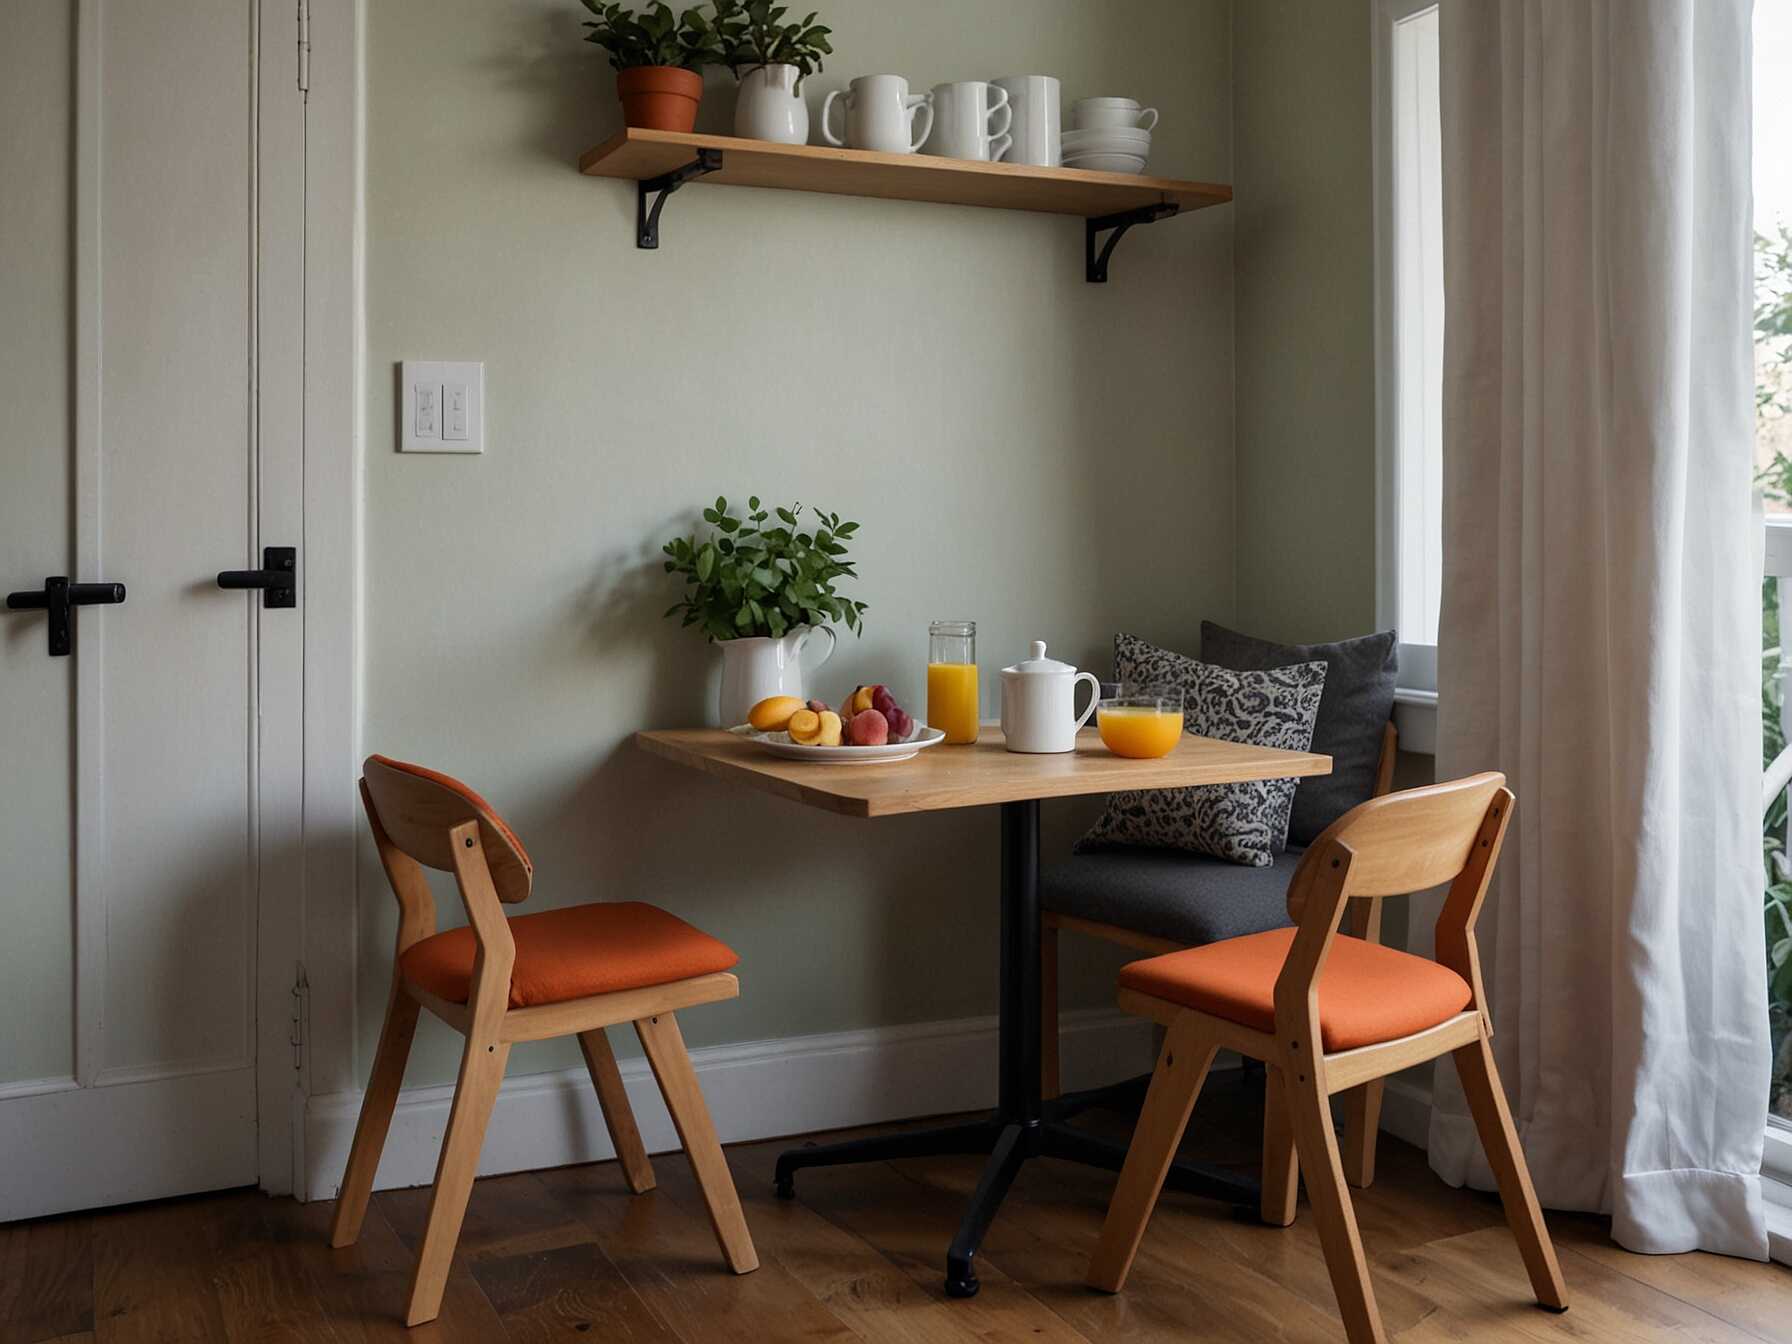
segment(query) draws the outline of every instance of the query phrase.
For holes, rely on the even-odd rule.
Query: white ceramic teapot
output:
[[[1030,658],[1002,670],[1002,702],[1001,723],[1008,751],[1038,754],[1074,751],[1077,734],[1095,712],[1100,690],[1099,678],[1063,662],[1047,658],[1044,641],[1033,641]],[[1088,705],[1079,717],[1074,710],[1075,685],[1085,680],[1093,688]]]

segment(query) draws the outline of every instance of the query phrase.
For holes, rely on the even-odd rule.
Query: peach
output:
[[[749,712],[748,719],[750,726],[759,731],[772,732],[786,729],[792,714],[804,708],[803,702],[795,697],[786,695],[778,695],[763,699],[755,704]]]
[[[823,714],[829,712],[829,707],[826,702],[815,698],[810,698],[807,703],[807,708],[819,714]]]
[[[855,716],[859,713],[874,709],[873,699],[875,692],[883,688],[876,686],[867,686],[861,685],[855,691],[848,703],[848,707],[852,710]]]
[[[840,715],[824,708],[819,714],[821,728],[817,745],[828,746],[838,746],[842,745],[843,725]]]
[[[787,730],[792,742],[809,745],[818,743],[822,735],[822,717],[814,711],[806,708],[799,708],[788,719]]]
[[[851,744],[858,746],[874,746],[883,745],[888,741],[889,725],[884,715],[874,709],[866,709],[854,714],[850,724]]]

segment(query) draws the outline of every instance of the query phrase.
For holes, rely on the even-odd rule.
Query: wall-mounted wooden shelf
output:
[[[908,155],[627,128],[581,156],[579,167],[587,175],[633,180],[639,184],[638,246],[658,247],[658,216],[666,197],[686,181],[1067,214],[1085,218],[1089,280],[1104,281],[1108,254],[1125,228],[1182,211],[1225,203],[1233,198],[1230,186],[1137,175]],[[1097,234],[1114,230],[1096,255]]]

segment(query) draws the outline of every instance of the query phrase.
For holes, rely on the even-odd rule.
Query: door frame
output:
[[[305,1109],[309,1094],[358,1088],[353,1069],[357,1024],[355,985],[358,960],[357,844],[360,729],[361,514],[364,350],[362,233],[364,0],[300,0],[308,42],[303,134],[304,339],[301,594],[304,619],[302,897],[292,915],[284,963],[264,976],[263,1001],[298,1009],[298,1065],[293,1085],[283,1090],[284,1119],[272,1136],[264,1134],[260,1181],[267,1192],[313,1198],[305,1177]],[[287,1019],[272,1014],[261,1047],[291,1052]],[[264,0],[265,12],[292,20],[292,0]],[[309,992],[292,995],[294,955],[304,968]],[[263,1125],[279,1102],[264,1092]]]

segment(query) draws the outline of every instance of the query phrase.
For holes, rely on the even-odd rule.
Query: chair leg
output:
[[[402,1081],[419,1014],[419,1004],[395,985],[391,993],[372,1069],[340,1189],[330,1232],[330,1245],[339,1248],[357,1241]]]
[[[655,1188],[655,1177],[641,1138],[605,1029],[595,1028],[579,1034],[578,1040],[597,1095],[607,1129],[630,1191],[638,1195]]]
[[[1349,1344],[1387,1344],[1370,1280],[1331,1118],[1329,1102],[1314,1072],[1306,1070],[1304,1079],[1291,1068],[1281,1071],[1291,1110],[1300,1165]]]
[[[1194,1019],[1184,1016],[1171,1028],[1161,1053],[1086,1277],[1089,1287],[1118,1293],[1125,1281],[1204,1080],[1218,1047],[1201,1033]]]
[[[739,1275],[757,1269],[759,1264],[731,1174],[674,1015],[667,1012],[634,1023],[698,1183],[713,1228],[728,1266]]]
[[[1373,1184],[1380,1119],[1385,1079],[1374,1079],[1344,1093],[1342,1103],[1344,1118],[1344,1132],[1342,1138],[1342,1159],[1347,1182],[1355,1188],[1368,1188]]]
[[[511,1045],[472,1037],[467,1041],[440,1156],[406,1317],[406,1325],[413,1326],[435,1319],[438,1314],[471,1188],[487,1123],[501,1085]]]
[[[1565,1285],[1515,1131],[1487,1037],[1484,1030],[1478,1040],[1453,1052],[1459,1076],[1485,1152],[1495,1176],[1508,1221],[1517,1242],[1538,1302],[1556,1311],[1566,1310],[1568,1302]]]
[[[1294,1129],[1282,1069],[1267,1069],[1264,1096],[1264,1116],[1262,1186],[1260,1217],[1265,1224],[1286,1227],[1295,1222],[1299,1172]]]
[[[1041,1005],[1041,1094],[1044,1099],[1054,1099],[1061,1094],[1061,1063],[1059,1033],[1059,929],[1054,925],[1047,924],[1041,928],[1040,979]]]

